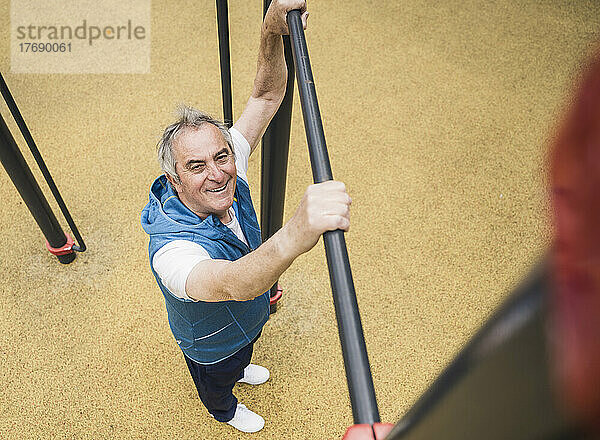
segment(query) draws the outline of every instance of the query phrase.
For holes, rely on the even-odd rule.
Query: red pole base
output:
[[[276,293],[271,295],[270,298],[270,313],[275,313],[277,309],[277,303],[281,298],[283,293],[283,289],[278,282],[277,285]]]
[[[65,234],[67,239],[67,242],[62,247],[58,248],[54,248],[50,245],[48,241],[46,241],[46,246],[49,252],[56,256],[58,256],[68,254],[73,252],[72,248],[74,244],[74,240],[67,234]]]
[[[277,290],[276,294],[271,296],[270,299],[270,303],[271,305],[276,304],[278,300],[282,297],[283,292],[283,288],[281,287],[279,283],[277,283]]]
[[[58,248],[53,248],[46,240],[46,246],[49,252],[57,257],[60,263],[65,264],[69,264],[74,260],[76,255],[73,249],[74,241],[72,237],[65,233],[67,241],[62,247]]]
[[[342,440],[383,440],[395,425],[387,423],[376,423],[372,425],[366,424],[357,424],[348,428]],[[374,433],[376,437],[373,437]]]

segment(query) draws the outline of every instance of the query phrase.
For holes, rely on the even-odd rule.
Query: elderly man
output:
[[[200,111],[187,107],[180,107],[180,120],[166,128],[158,147],[159,162],[165,174],[156,179],[151,188],[150,200],[142,212],[142,225],[150,237],[149,252],[152,271],[164,296],[171,330],[183,354],[203,404],[216,420],[227,423],[244,432],[256,432],[264,427],[264,419],[239,403],[231,391],[237,382],[259,385],[270,377],[267,369],[250,363],[253,346],[269,316],[269,289],[296,257],[312,248],[324,231],[340,229],[348,231],[350,199],[342,183],[333,181],[309,186],[292,218],[272,237],[263,244],[246,177],[248,160],[282,100],[285,91],[286,71],[281,35],[287,33],[286,16],[290,10],[301,9],[305,28],[308,14],[303,0],[274,0],[266,14],[262,28],[257,73],[252,94],[242,115],[231,129]]]

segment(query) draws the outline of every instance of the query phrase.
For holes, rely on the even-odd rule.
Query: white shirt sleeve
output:
[[[185,290],[186,281],[194,266],[200,262],[211,258],[207,251],[199,244],[186,240],[174,240],[161,247],[153,256],[152,265],[164,286],[175,296],[184,299],[191,299],[187,294]]]
[[[235,158],[235,162],[237,171],[237,175],[243,178],[248,183],[247,173],[249,165],[248,164],[249,157],[251,152],[251,148],[248,142],[240,132],[232,127],[228,129],[233,139]]]

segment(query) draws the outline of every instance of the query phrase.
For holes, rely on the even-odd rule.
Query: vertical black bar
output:
[[[48,203],[18,147],[3,118],[0,115],[0,161],[26,204],[49,244],[54,248],[59,248],[63,246],[67,243],[67,238],[51,209]],[[75,257],[75,253],[57,256],[61,263],[70,263]]]
[[[228,10],[227,0],[216,0],[218,33],[219,43],[220,66],[224,120],[227,127],[231,127],[233,123],[232,94],[231,79],[230,54],[229,35]]]
[[[286,90],[283,101],[268,127],[262,139],[261,158],[261,228],[263,241],[271,237],[282,227],[284,207],[291,121],[294,85],[294,75],[293,58],[289,36],[283,36],[284,54],[288,72]],[[265,14],[272,0],[263,0],[263,14]],[[271,298],[277,293],[277,283],[271,289]],[[271,308],[272,313],[276,311],[276,303]]]
[[[355,424],[372,424],[380,422],[375,394],[358,307],[343,230],[325,232],[324,240],[336,314],[354,420]],[[290,31],[298,85],[314,180],[317,183],[333,179],[316,94],[300,12],[296,10],[288,13],[288,24]]]

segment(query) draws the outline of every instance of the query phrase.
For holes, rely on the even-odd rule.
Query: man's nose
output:
[[[219,167],[216,163],[212,162],[212,163],[207,164],[208,169],[207,178],[214,181],[221,181],[223,178],[225,173]]]

